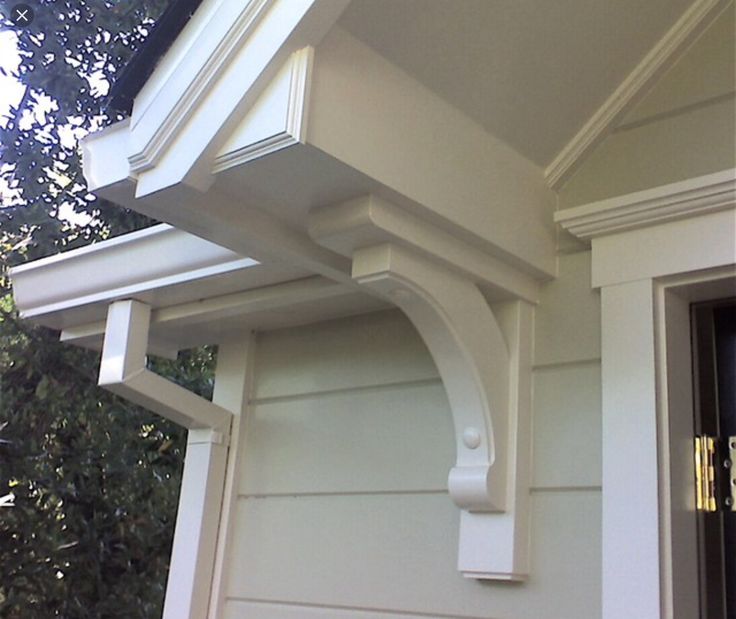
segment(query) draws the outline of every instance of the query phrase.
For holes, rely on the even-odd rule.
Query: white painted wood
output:
[[[181,86],[159,95],[161,105],[152,104],[147,111],[150,123],[141,120],[131,133],[130,159],[133,169],[139,172],[136,195],[144,196],[183,180],[205,190],[211,183],[211,161],[244,113],[250,108],[266,85],[293,51],[307,45],[316,45],[346,6],[346,0],[323,2],[312,0],[254,0],[243,7],[241,2],[227,0],[219,5],[205,32],[208,43],[215,42],[217,47],[209,56],[197,49],[181,62],[173,77],[188,76],[183,82],[187,91],[178,97],[175,93]]]
[[[534,278],[476,246],[374,195],[368,195],[347,202],[314,209],[309,213],[308,230],[311,237],[321,245],[346,256],[352,256],[355,249],[388,242],[393,242],[413,249],[428,257],[433,258],[479,284],[487,295],[499,298],[521,298],[532,303],[537,303],[539,284]]]
[[[661,616],[661,586],[657,409],[653,302],[653,283],[649,278],[623,284],[603,287],[602,294],[602,469],[603,499],[602,542],[603,586],[602,599],[603,619],[625,619],[634,615],[653,619]]]
[[[502,258],[517,258],[512,263],[539,277],[554,275],[554,228],[550,219],[554,204],[554,195],[545,184],[541,169],[486,132],[477,124],[342,29],[335,27],[316,50],[307,142],[421,206],[422,217],[452,222],[467,235],[487,242],[490,253]],[[458,166],[447,162],[462,162]]]
[[[600,294],[591,288],[591,253],[586,251],[578,253],[558,256],[560,277],[543,285],[540,291],[540,301],[535,310],[535,341],[534,362],[536,367],[547,365],[600,359]]]
[[[272,398],[381,385],[438,379],[439,375],[425,345],[408,319],[395,310],[321,323],[310,326],[281,330],[258,335],[258,357],[254,388],[254,398],[256,402]]]
[[[196,34],[190,32],[189,37],[197,39],[195,43],[187,46],[181,43],[178,50],[163,62],[169,65],[166,78],[162,79],[162,70],[153,75],[139,106],[135,106],[132,119],[135,132],[131,146],[130,159],[135,168],[144,169],[151,166],[172,140],[178,126],[189,119],[198,105],[210,92],[225,71],[228,63],[259,27],[273,4],[272,0],[251,0],[245,4],[232,2],[206,3],[199,12],[198,19],[201,23]],[[172,66],[172,57],[176,57],[176,67]]]
[[[217,173],[304,141],[306,136],[306,114],[314,52],[313,47],[306,47],[293,53],[287,62],[227,140],[214,160],[213,173]]]
[[[728,208],[736,201],[736,168],[723,171],[659,187],[559,211],[555,215],[555,221],[577,237],[588,239],[685,218],[703,215]]]
[[[693,385],[690,315],[690,299],[678,295],[673,288],[657,286],[655,301],[659,406],[659,415],[662,429],[659,436],[660,450],[662,549],[662,566],[663,616],[675,619],[686,619],[699,616],[700,611],[699,566],[695,493],[693,438],[694,434]]]
[[[500,4],[496,2],[447,2],[443,0],[370,0],[352,3],[338,23],[365,43],[523,155],[541,165],[547,165],[664,34],[690,6],[693,0],[649,0],[645,3],[623,0],[613,4],[541,3],[530,0]]]
[[[237,494],[247,428],[247,402],[252,380],[254,339],[251,333],[238,338],[234,338],[218,347],[217,358],[217,368],[213,401],[233,412],[230,447],[227,458],[221,509],[217,510],[209,509],[210,517],[218,520],[211,581],[208,618],[215,619],[222,617],[225,597],[226,568],[228,564],[231,549],[237,500]]]
[[[529,414],[531,351],[531,313],[519,301],[504,322],[505,332],[475,285],[409,251],[390,244],[358,249],[353,256],[353,277],[359,283],[394,301],[407,315],[420,332],[436,363],[448,396],[455,429],[457,460],[449,475],[448,486],[451,497],[464,512],[461,520],[459,569],[469,577],[521,579],[527,571],[526,544],[526,506],[522,498],[528,489],[528,449],[516,429],[526,427]]]
[[[600,606],[598,537],[600,524],[598,491],[537,493],[533,497],[533,569],[528,582],[521,586],[489,582],[481,583],[461,577],[447,558],[455,555],[458,512],[447,495],[355,495],[241,500],[227,597],[298,605],[289,615],[286,608],[282,617],[309,617],[304,606],[363,609],[370,613],[423,613],[428,616],[528,619],[588,619],[599,616]],[[258,609],[245,604],[241,608],[259,618]]]
[[[733,267],[736,262],[736,210],[724,200],[726,210],[695,212],[687,219],[669,220],[666,210],[684,196],[695,204],[704,197],[696,190],[718,185],[724,178],[692,179],[690,186],[696,188],[695,195],[689,194],[687,183],[656,189],[643,197],[656,205],[642,226],[593,238],[593,285],[602,287],[602,367],[603,619],[624,619],[634,614],[653,618],[690,617],[694,607],[695,542],[692,524],[692,489],[684,490],[693,475],[686,470],[693,461],[685,437],[692,422],[689,387],[690,381],[687,303],[697,298],[711,298],[734,293]],[[666,294],[667,286],[676,286],[681,300]],[[610,204],[632,203],[630,195]],[[723,285],[713,286],[712,278],[720,276]],[[658,208],[664,211],[663,221],[657,221]]]
[[[736,205],[732,205],[729,209],[690,219],[670,222],[648,229],[638,229],[623,234],[601,237],[593,241],[593,263],[592,280],[594,286],[606,286],[635,279],[660,277],[697,270],[730,265],[736,263]]]
[[[534,371],[533,441],[534,451],[534,471],[532,482],[533,488],[595,487],[601,485],[601,370],[599,360],[541,368]]]
[[[130,129],[130,119],[123,119],[97,132],[88,135],[81,139],[83,171],[90,192],[94,192],[99,188],[127,181],[131,183],[135,181],[134,173],[130,170],[130,164],[126,156],[128,148]]]
[[[462,250],[452,237],[403,215],[393,206],[370,196],[312,213],[309,220],[310,235],[323,245],[353,257],[353,279],[397,304],[418,329],[435,360],[448,395],[455,429],[457,460],[449,475],[448,488],[453,501],[462,509],[458,567],[468,577],[499,579],[523,579],[528,572],[528,488],[529,484],[532,335],[532,308],[522,301],[492,311],[474,281],[477,276],[478,256]],[[484,282],[508,293],[509,269],[499,274],[497,268]],[[461,273],[446,270],[447,262]],[[519,279],[514,277],[514,289],[519,290]]]
[[[736,155],[731,137],[736,131],[736,116],[734,112],[734,98],[713,100],[680,112],[653,118],[651,122],[614,132],[587,158],[584,165],[559,192],[559,203],[562,208],[573,207],[714,173],[736,167]]]
[[[423,491],[447,491],[447,471],[454,461],[453,431],[447,398],[439,379],[428,382],[395,385],[284,399],[255,404],[249,418],[248,438],[244,450],[239,494],[249,496],[288,495],[326,493]]]
[[[667,32],[572,139],[560,152],[545,170],[545,176],[551,187],[559,188],[581,164],[584,158],[614,126],[644,95],[656,80],[675,62],[678,57],[698,35],[704,31],[729,3],[729,0],[697,0]]]
[[[732,2],[681,57],[676,63],[653,87],[639,104],[626,115],[619,127],[627,127],[698,105],[733,93],[736,89],[736,58],[733,53],[736,24],[736,11]]]
[[[187,330],[195,329],[201,333],[199,339],[200,343],[217,343],[225,339],[221,336],[211,340],[204,339],[215,330],[212,325],[235,324],[235,330],[282,327],[292,323],[288,320],[284,321],[274,320],[280,310],[313,302],[329,304],[330,308],[323,307],[325,316],[341,306],[340,297],[360,297],[339,283],[315,276],[223,295],[213,296],[195,301],[172,305],[164,305],[152,310],[150,322],[154,336],[176,343],[170,345],[176,350],[184,348],[192,339],[192,334],[186,334]],[[60,340],[68,342],[93,347],[105,330],[105,321],[101,321],[62,329]],[[365,310],[372,309],[373,303],[371,299],[364,299]],[[162,301],[163,294],[156,296]]]

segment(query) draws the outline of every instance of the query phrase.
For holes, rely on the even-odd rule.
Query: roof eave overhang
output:
[[[541,283],[555,275],[554,195],[545,182],[542,170],[334,24],[348,0],[253,0],[246,2],[203,3],[183,38],[174,45],[137,98],[131,118],[89,138],[83,143],[85,172],[91,190],[115,202],[161,220],[227,250],[219,267],[247,256],[261,265],[242,266],[245,273],[282,264],[308,276],[276,283],[279,308],[296,306],[289,295],[317,295],[314,318],[334,316],[338,298],[353,298],[353,311],[390,305],[400,307],[419,331],[435,360],[447,392],[455,427],[457,461],[448,478],[449,494],[461,510],[459,569],[467,577],[506,580],[523,579],[528,572],[528,468],[533,310]],[[100,302],[111,302],[106,325],[125,324],[140,353],[139,331],[154,334],[163,314],[187,321],[187,312],[142,308],[113,289],[97,292]],[[75,326],[77,342],[103,335],[104,320]],[[258,304],[270,285],[233,293],[255,295]],[[205,284],[189,273],[189,287],[197,290]],[[304,321],[304,312],[296,311],[285,320]],[[254,308],[245,303],[245,313],[249,322]],[[19,298],[21,311],[34,311]]]

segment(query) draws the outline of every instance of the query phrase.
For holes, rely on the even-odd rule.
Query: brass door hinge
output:
[[[695,469],[696,491],[696,508],[699,511],[710,512],[715,512],[717,508],[716,504],[715,467],[715,441],[712,437],[706,436],[698,436],[694,438],[695,450]]]
[[[720,509],[724,511],[736,511],[736,467],[732,465],[736,459],[736,436],[727,437],[727,445],[720,446],[718,439],[710,436],[697,436],[694,440],[695,454],[696,510],[706,512],[715,512]]]

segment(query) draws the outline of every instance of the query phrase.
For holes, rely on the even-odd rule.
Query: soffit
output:
[[[566,0],[562,2],[541,2],[534,0],[354,0],[339,21],[350,32],[537,164],[545,166],[552,160],[691,4],[691,0]]]

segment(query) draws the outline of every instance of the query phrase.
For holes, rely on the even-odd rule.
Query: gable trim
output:
[[[152,168],[163,153],[176,137],[179,126],[188,120],[202,99],[208,95],[212,87],[232,58],[260,21],[275,0],[249,0],[224,38],[220,42],[170,111],[162,124],[158,126],[141,150],[130,155],[129,160],[131,172],[138,173]]]
[[[554,189],[559,189],[581,165],[588,154],[613,130],[615,125],[635,104],[639,102],[658,78],[678,60],[681,55],[689,46],[714,20],[730,3],[730,0],[696,0],[692,5],[641,61],[604,103],[588,120],[571,140],[563,148],[545,170],[545,178],[549,186]]]

